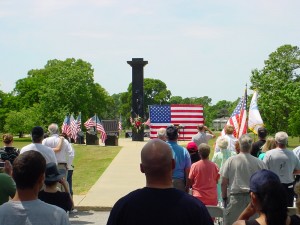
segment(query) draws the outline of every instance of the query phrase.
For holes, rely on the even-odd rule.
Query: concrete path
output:
[[[118,154],[102,175],[95,184],[91,188],[86,195],[73,195],[74,200],[75,208],[79,210],[85,210],[108,211],[110,210],[117,200],[130,192],[138,188],[141,188],[145,186],[145,176],[140,171],[140,153],[142,148],[148,140],[146,138],[144,142],[133,142],[131,138],[123,139],[119,138],[119,145],[123,147]]]

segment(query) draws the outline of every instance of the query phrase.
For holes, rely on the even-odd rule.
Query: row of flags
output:
[[[67,115],[64,120],[61,128],[62,132],[62,133],[66,133],[68,136],[69,137],[74,139],[75,141],[79,132],[81,131],[81,114],[80,112],[76,120],[74,117],[72,113],[70,116]],[[105,143],[105,141],[107,137],[107,135],[99,117],[95,114],[95,115],[87,120],[84,124],[87,130],[88,129],[95,127],[95,128],[100,134],[102,143]],[[123,125],[119,124],[119,129],[121,126]]]

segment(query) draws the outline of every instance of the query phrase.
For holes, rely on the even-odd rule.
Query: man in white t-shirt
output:
[[[55,155],[57,160],[58,165],[58,169],[65,170],[66,180],[67,178],[68,167],[67,165],[70,157],[72,156],[73,152],[69,142],[65,139],[63,139],[63,143],[60,149],[55,151]],[[51,148],[54,148],[58,146],[61,140],[59,136],[59,129],[57,124],[53,123],[49,125],[48,130],[49,131],[51,136],[43,140],[42,144]]]
[[[40,152],[44,157],[47,163],[53,162],[57,164],[57,160],[54,152],[53,149],[42,144],[42,142],[44,138],[44,131],[42,127],[38,126],[37,126],[33,128],[31,133],[32,143],[26,146],[25,146],[21,149],[20,154],[22,154],[25,152],[32,150]]]
[[[13,177],[16,183],[17,190],[15,196],[11,201],[7,202],[0,206],[0,224],[11,225],[16,225],[20,224],[25,225],[33,225],[37,224],[50,225],[70,225],[68,217],[64,210],[56,206],[48,204],[38,199],[38,194],[43,185],[45,177],[46,161],[42,154],[37,151],[26,151],[15,159],[13,166]]]

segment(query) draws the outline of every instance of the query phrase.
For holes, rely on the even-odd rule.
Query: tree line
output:
[[[45,127],[52,122],[61,124],[65,116],[70,113],[77,114],[81,112],[83,122],[96,113],[103,119],[122,119],[123,127],[130,128],[131,96],[132,84],[128,85],[127,91],[111,95],[98,83],[94,82],[94,71],[91,64],[80,59],[69,58],[63,61],[55,59],[48,61],[44,68],[30,70],[25,78],[18,80],[12,92],[6,93],[0,90],[0,132],[11,132],[15,134],[29,133],[32,127],[38,125]],[[269,55],[269,57],[265,62],[265,66],[260,70],[255,68],[251,73],[251,90],[257,90],[260,96],[258,103],[261,114],[267,129],[272,133],[281,130],[287,131],[291,135],[300,136],[300,78],[299,74],[300,60],[300,52],[297,46],[285,45],[280,47]],[[222,100],[213,105],[210,96],[189,97],[173,96],[165,83],[158,79],[144,78],[144,108],[146,117],[142,119],[146,121],[148,116],[148,105],[157,104],[202,104],[204,108],[204,116],[206,125],[211,126],[213,119],[230,116],[240,99],[233,101]],[[251,97],[250,95],[248,103],[250,103]]]

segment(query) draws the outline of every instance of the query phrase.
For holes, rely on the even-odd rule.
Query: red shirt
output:
[[[208,160],[201,160],[193,164],[192,163],[191,169],[189,174],[189,178],[192,182],[193,196],[197,197],[199,199],[206,205],[217,205],[217,183],[220,176],[219,171],[219,169],[216,164],[212,162],[207,159]]]

